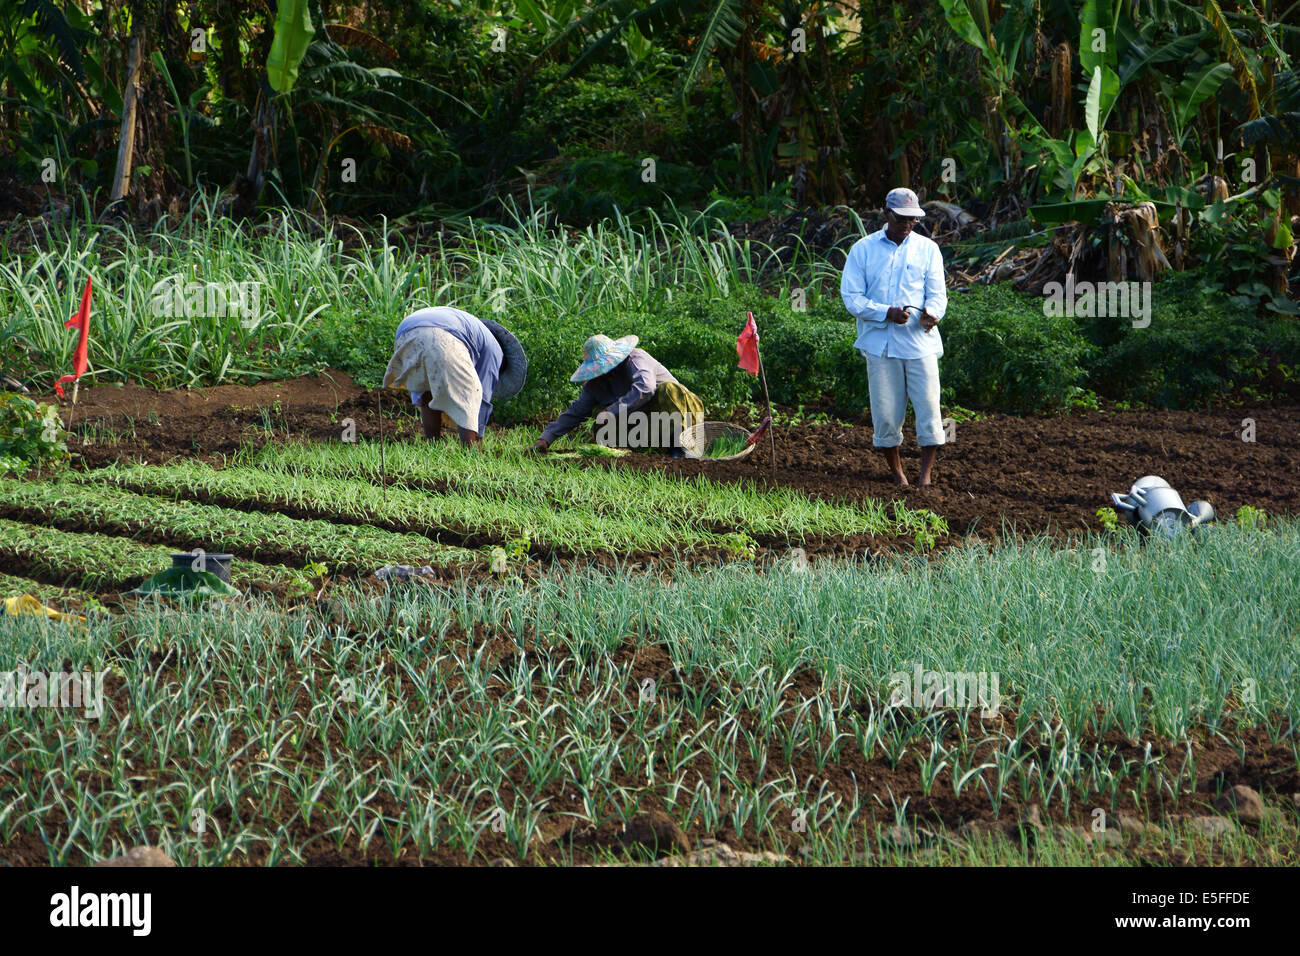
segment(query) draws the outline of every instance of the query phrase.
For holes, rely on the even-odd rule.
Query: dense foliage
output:
[[[11,153],[21,179],[66,192],[82,187],[157,212],[194,186],[234,188],[245,214],[259,199],[354,215],[494,215],[531,189],[570,222],[589,222],[619,209],[701,206],[714,197],[750,210],[871,201],[899,182],[984,209],[1013,194],[1026,201],[1127,194],[1138,187],[1163,199],[1208,172],[1225,178],[1236,192],[1277,173],[1294,177],[1300,96],[1293,60],[1300,46],[1293,5],[1277,0],[1007,0],[858,0],[851,2],[735,0],[423,0],[379,6],[351,0],[198,0],[194,3],[21,0],[0,13],[0,154]],[[134,150],[122,150],[117,133],[132,107],[125,79],[138,61]],[[285,63],[277,45],[305,17],[302,63]]]

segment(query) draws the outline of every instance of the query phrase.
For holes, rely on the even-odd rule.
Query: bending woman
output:
[[[681,457],[680,430],[704,421],[704,407],[702,401],[647,352],[636,347],[638,336],[626,336],[617,340],[598,334],[589,338],[583,346],[584,360],[570,380],[584,384],[579,396],[558,418],[547,426],[531,449],[545,452],[555,439],[574,429],[599,409],[596,420],[599,442],[630,447],[658,447],[666,449],[675,457]],[[617,441],[603,441],[601,431],[613,431],[619,436]]]
[[[462,310],[450,307],[431,307],[408,315],[397,327],[393,356],[384,375],[384,387],[404,388],[420,411],[424,436],[436,440],[441,437],[444,414],[456,426],[462,443],[467,446],[480,442],[496,401],[511,397],[524,386],[528,362],[521,344],[506,328],[490,320],[482,320]]]

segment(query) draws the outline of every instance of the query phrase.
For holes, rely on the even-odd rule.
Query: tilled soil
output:
[[[1143,473],[1162,474],[1189,499],[1206,498],[1225,516],[1244,505],[1292,515],[1300,509],[1300,405],[1271,405],[1206,412],[1104,411],[1051,419],[996,416],[957,425],[956,441],[942,451],[934,488],[895,487],[872,446],[870,424],[783,427],[775,429],[776,482],[826,499],[902,501],[946,517],[954,536],[1000,532],[1004,523],[1021,531],[1060,535],[1100,525],[1094,512]],[[177,456],[219,461],[246,444],[278,436],[337,441],[350,418],[360,441],[379,437],[377,394],[358,388],[341,372],[277,383],[161,393],[131,386],[87,388],[77,409],[77,422],[92,423],[89,442],[73,440],[85,466],[122,459],[158,463]],[[1042,808],[1013,794],[995,821],[984,793],[969,786],[958,798],[946,777],[929,793],[922,791],[916,755],[896,764],[851,754],[818,770],[804,753],[787,763],[772,752],[775,770],[817,780],[843,796],[865,789],[908,801],[910,819],[938,832],[1000,834],[1013,840],[1045,841],[1089,826],[1088,806]],[[1293,754],[1255,728],[1233,727],[1246,755],[1215,735],[1196,733],[1196,790],[1170,807],[1155,799],[1145,819],[1172,829],[1183,814],[1211,814],[1214,795],[1236,782],[1260,789],[1270,807],[1300,800]],[[588,861],[627,842],[627,833],[615,822],[580,830],[559,810],[542,821],[533,859]],[[649,454],[590,461],[586,467],[631,467],[763,485],[771,481],[769,451],[765,444],[741,462],[689,462]],[[618,648],[615,658],[632,663],[630,680],[654,679],[666,697],[699,690],[700,675],[679,673],[664,648],[649,635]],[[328,839],[316,839],[307,858],[314,864],[469,862],[461,851],[394,860],[379,850],[361,851],[352,843],[339,852]],[[480,633],[462,635],[464,655],[487,645],[496,665],[492,693],[506,693],[519,649],[511,638]],[[687,821],[678,850],[720,842],[740,851],[765,848],[754,835]],[[412,408],[395,393],[384,394],[384,428],[391,437],[417,434]],[[35,835],[21,834],[0,849],[0,859],[10,863],[43,863],[48,851]],[[1126,834],[1123,854],[1136,862],[1194,862],[1168,845],[1135,843]],[[517,858],[503,835],[484,833],[480,859]],[[1095,731],[1089,736],[1137,760],[1143,745]],[[813,693],[821,678],[810,672],[799,675],[788,692],[791,700]],[[810,550],[860,551],[872,541],[819,541]],[[1185,746],[1163,741],[1159,748],[1172,766],[1181,764]],[[579,797],[568,785],[548,794],[559,809]],[[653,833],[662,810],[648,792],[646,829]],[[324,835],[296,820],[291,835],[301,841]],[[910,434],[904,460],[914,481],[917,471],[916,452]],[[45,821],[54,833],[64,833],[67,823],[55,809]],[[1244,418],[1255,420],[1255,443],[1241,441]],[[527,790],[514,769],[505,792]],[[564,653],[528,642],[527,654]],[[322,759],[309,748],[295,757],[309,763]],[[107,689],[114,698],[125,692],[119,681]],[[266,854],[254,850],[245,862],[260,863]],[[105,427],[126,437],[105,439]],[[1043,741],[1029,743],[1048,754]]]
[[[956,424],[955,441],[941,449],[932,487],[895,486],[872,440],[871,423],[806,425],[773,428],[777,484],[830,500],[901,502],[943,515],[953,535],[998,535],[1006,527],[1025,533],[1063,534],[1101,526],[1095,512],[1145,474],[1163,475],[1187,502],[1203,497],[1225,518],[1246,504],[1276,515],[1300,513],[1300,405],[1279,403],[1203,411],[1127,410],[1085,411],[1062,417],[1017,417],[998,414]],[[98,386],[84,390],[76,412],[76,432],[90,426],[89,441],[72,441],[86,467],[122,460],[158,463],[177,456],[219,461],[244,445],[274,439],[340,440],[350,420],[359,441],[378,439],[381,425],[387,438],[411,438],[420,434],[413,408],[401,393],[362,390],[342,371],[260,385],[157,392],[136,386]],[[658,454],[635,454],[616,460],[592,460],[587,467],[630,467],[765,485],[772,483],[771,454],[766,441],[745,459],[734,462],[675,461]],[[905,431],[903,458],[911,482],[919,480],[918,453],[910,426]],[[827,541],[817,551],[855,551],[844,542]],[[1243,441],[1247,418],[1254,422],[1254,441]],[[106,442],[103,427],[120,434]]]
[[[879,453],[873,447],[871,425],[777,428],[775,438],[777,483],[820,497],[849,500],[899,500],[914,508],[926,508],[945,517],[953,534],[1000,533],[1004,523],[1023,533],[1045,532],[1057,535],[1089,528],[1100,529],[1096,509],[1110,505],[1110,492],[1124,492],[1142,475],[1162,475],[1187,501],[1206,499],[1226,518],[1246,504],[1276,514],[1300,512],[1300,406],[1277,404],[1212,411],[1089,411],[1059,418],[1021,418],[998,414],[956,425],[955,441],[940,450],[931,487],[895,486]],[[675,461],[647,456],[628,456],[623,463],[685,476],[704,474],[716,480],[771,482],[771,458],[767,443],[737,462]],[[905,429],[903,460],[910,482],[919,481],[919,455],[911,429]],[[1255,422],[1254,442],[1243,441],[1243,419]]]

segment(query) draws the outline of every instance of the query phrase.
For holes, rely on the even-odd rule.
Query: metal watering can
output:
[[[1186,506],[1180,495],[1160,476],[1146,476],[1136,481],[1125,496],[1113,492],[1111,497],[1117,512],[1124,515],[1141,531],[1171,538],[1215,519],[1214,508],[1207,502],[1199,499]]]

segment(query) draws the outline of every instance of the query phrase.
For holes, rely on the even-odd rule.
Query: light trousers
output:
[[[878,356],[867,353],[871,415],[874,428],[873,445],[882,448],[898,447],[902,442],[902,426],[908,400],[912,403],[916,423],[917,443],[922,446],[942,445],[945,441],[940,406],[940,382],[937,355],[914,359],[904,359]]]

